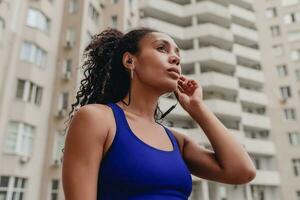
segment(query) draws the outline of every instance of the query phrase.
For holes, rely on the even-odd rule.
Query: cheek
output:
[[[154,77],[155,79],[159,79],[165,77],[166,75],[166,68],[167,62],[166,62],[164,57],[161,55],[152,52],[152,54],[150,54],[150,53],[140,58],[139,67],[140,74],[143,74],[143,76],[148,77]]]

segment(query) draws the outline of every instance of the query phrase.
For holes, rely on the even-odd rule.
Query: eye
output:
[[[156,49],[162,49],[166,50],[165,46],[161,46]]]

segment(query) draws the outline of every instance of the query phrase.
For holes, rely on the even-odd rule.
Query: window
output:
[[[72,14],[78,11],[79,5],[79,4],[78,0],[69,0],[68,9],[69,14]]]
[[[59,163],[63,155],[62,153],[64,146],[65,142],[65,138],[63,134],[64,132],[64,130],[58,130],[55,135],[55,140],[53,148],[53,160],[56,161],[54,160],[59,160]]]
[[[0,198],[1,200],[5,200],[11,197],[10,199],[17,200],[23,200],[25,195],[25,191],[27,183],[27,179],[26,178],[10,176],[0,176]]]
[[[76,32],[75,28],[71,27],[69,27],[66,32],[66,41],[68,46],[71,47],[75,45],[76,36]]]
[[[23,42],[23,44],[21,50],[20,58],[22,61],[26,61],[36,65],[37,66],[43,68],[47,67],[46,66],[47,53],[41,48],[35,44],[30,42]]]
[[[50,19],[46,16],[40,11],[36,9],[32,8],[29,8],[27,16],[27,25],[31,27],[36,28],[44,32],[48,32],[50,27]]]
[[[285,108],[284,111],[284,115],[286,120],[295,120],[296,118],[295,110],[292,108]]]
[[[272,37],[275,37],[280,35],[281,34],[279,25],[274,25],[270,27]]]
[[[288,73],[287,66],[283,64],[278,65],[276,66],[277,70],[277,73],[279,77],[283,77],[288,75]]]
[[[289,86],[282,86],[281,88],[280,86],[281,95],[283,99],[285,99],[291,97],[291,90]]]
[[[288,41],[291,41],[289,42],[294,41],[300,40],[300,31],[290,31],[292,32],[288,32]]]
[[[300,69],[296,69],[298,70],[295,70],[296,78],[297,81],[300,81]]]
[[[54,178],[51,182],[51,187],[50,200],[58,200],[59,184],[59,180],[55,179]]]
[[[41,105],[42,98],[43,88],[30,81],[21,79],[18,79],[16,95],[16,98],[22,100],[26,102],[32,103],[36,105]]]
[[[293,168],[294,170],[294,174],[295,176],[299,176],[300,174],[300,159],[299,158],[297,159],[292,159]]]
[[[284,51],[283,46],[282,44],[276,44],[278,45],[273,45],[272,48],[272,52],[274,56],[279,56],[283,55]]]
[[[65,109],[67,110],[68,106],[68,102],[69,94],[68,92],[65,92],[61,93],[59,97],[58,108],[59,110],[64,109]]]
[[[267,8],[265,12],[265,16],[268,18],[273,18],[277,16],[277,11],[275,7],[270,7],[272,8]]]
[[[113,15],[111,18],[112,24],[113,27],[117,27],[117,26],[118,20],[117,22],[118,18],[117,20],[117,15]]]
[[[67,59],[65,60],[64,61],[62,71],[63,75],[64,74],[68,72],[71,72],[72,70],[72,59]]]
[[[300,146],[300,132],[296,131],[292,131],[294,132],[289,132],[288,135],[290,144],[296,146]]]
[[[94,23],[98,25],[99,23],[99,13],[95,7],[90,3],[89,2],[89,6],[88,11],[89,15],[94,22]]]
[[[296,50],[292,50],[290,53],[290,59],[293,61],[298,61],[300,58],[300,49],[294,49]]]
[[[32,151],[33,139],[35,131],[35,127],[29,124],[21,122],[14,121],[10,121],[8,125],[7,133],[5,141],[5,145],[4,150],[7,153],[13,153],[18,155],[29,156],[31,155]]]
[[[284,22],[287,24],[297,23],[300,22],[300,12],[296,13],[290,13],[285,15],[284,18]]]

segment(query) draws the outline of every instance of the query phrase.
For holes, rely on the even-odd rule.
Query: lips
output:
[[[171,67],[173,68],[170,68],[166,71],[171,71],[177,73],[179,76],[180,74],[179,69],[175,67]]]

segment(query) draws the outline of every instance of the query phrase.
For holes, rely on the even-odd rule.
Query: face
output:
[[[139,43],[141,52],[139,54],[135,59],[134,63],[136,75],[139,80],[140,81],[149,86],[154,88],[162,94],[176,90],[177,85],[177,81],[180,77],[175,73],[168,70],[173,67],[178,69],[181,75],[180,55],[180,51],[178,47],[172,38],[168,35],[164,33],[157,32],[153,32],[146,35]]]

